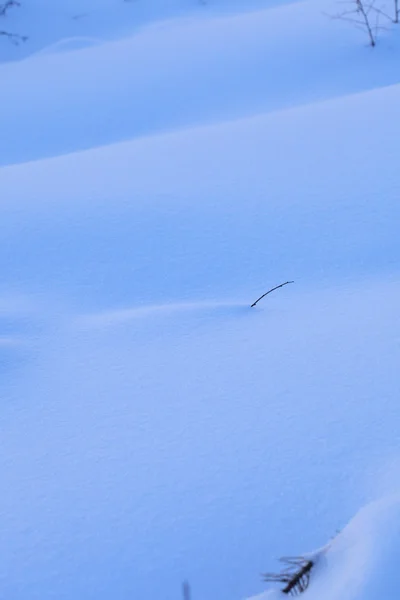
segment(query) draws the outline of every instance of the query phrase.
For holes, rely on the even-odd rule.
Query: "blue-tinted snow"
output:
[[[398,31],[386,33],[373,54],[361,34],[322,16],[321,3],[210,1],[205,5],[181,0],[154,3],[146,14],[143,0],[119,4],[114,13],[109,2],[87,4],[90,15],[77,19],[78,33],[67,26],[59,6],[69,15],[83,4],[42,2],[10,11],[6,23],[37,28],[37,41],[1,55],[15,60],[1,66],[2,96],[0,155],[1,225],[0,281],[1,471],[0,595],[10,600],[179,599],[183,579],[190,580],[194,600],[235,600],[264,590],[258,574],[275,567],[274,558],[322,546],[367,500],[397,490],[399,441],[398,367],[400,358],[399,213],[398,145],[399,138]],[[325,580],[340,582],[331,600],[355,600],[381,600],[378,574],[383,573],[380,528],[367,539],[356,525],[353,544],[373,543],[368,570],[359,570],[369,589],[349,587],[346,537],[339,536]],[[269,288],[289,278],[296,283],[271,294],[253,310],[248,305]],[[398,600],[393,568],[385,584],[385,600]],[[366,510],[370,523],[388,507]]]

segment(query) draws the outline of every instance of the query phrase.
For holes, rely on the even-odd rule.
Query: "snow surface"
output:
[[[400,507],[399,496],[395,494],[374,502],[362,509],[343,531],[332,541],[319,551],[307,555],[314,563],[310,585],[303,596],[309,600],[335,600],[340,597],[346,600],[374,600],[378,598],[394,598],[400,583],[398,566],[400,526]],[[276,591],[269,591],[250,600],[277,600],[286,596]]]
[[[79,37],[69,37],[19,63],[7,63],[0,67],[2,86],[2,110],[0,114],[0,164],[23,162],[172,130],[231,120],[255,114],[278,111],[290,107],[398,83],[399,40],[396,35],[382,40],[382,47],[372,56],[359,34],[329,19],[321,12],[321,0],[309,0],[304,3],[284,4],[247,13],[203,16],[208,7],[202,7],[202,18],[195,19],[193,15],[154,23],[132,36],[100,44],[101,29],[79,30]],[[131,10],[147,0],[136,0],[130,6]],[[23,47],[26,52],[31,48],[29,39]],[[118,4],[120,11],[126,3]]]
[[[304,598],[318,600],[397,600],[399,441],[398,367],[400,358],[399,203],[398,153],[400,133],[399,31],[393,26],[372,52],[361,33],[326,17],[333,3],[310,0],[295,2],[227,0],[101,1],[34,0],[10,11],[3,26],[30,36],[26,43],[16,48],[0,37],[2,96],[0,155],[2,250],[0,254],[1,491],[0,594],[9,600],[180,599],[182,581],[189,580],[195,600],[234,600],[261,593],[270,600],[283,594],[266,591],[259,574],[276,568],[275,558],[323,546],[365,504],[375,499],[325,548]],[[252,310],[249,305],[267,289],[290,278],[296,282],[270,295]]]

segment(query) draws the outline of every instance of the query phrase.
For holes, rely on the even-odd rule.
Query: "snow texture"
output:
[[[282,599],[280,590],[267,590],[259,574],[276,569],[276,558],[322,547],[304,600],[398,600],[399,472],[400,257],[398,156],[400,133],[399,30],[393,25],[372,51],[363,33],[326,17],[336,6],[329,1],[198,0],[30,0],[2,16],[1,27],[30,37],[17,47],[1,36],[0,190],[1,250],[0,255],[1,493],[0,596],[12,600],[182,599],[182,581],[189,580],[194,600],[238,600],[256,595],[261,600]],[[296,283],[273,292],[252,309],[249,305],[265,291],[290,278]]]
[[[322,549],[306,556],[314,561],[311,582],[303,597],[308,600],[335,600],[340,597],[346,600],[375,600],[379,598],[394,598],[400,583],[400,577],[398,568],[400,525],[400,499],[398,495],[386,497],[365,506],[335,539]],[[269,591],[248,600],[272,600],[286,597],[278,591]]]

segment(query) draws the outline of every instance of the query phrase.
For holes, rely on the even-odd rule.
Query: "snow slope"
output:
[[[398,36],[384,38],[375,55],[364,47],[362,35],[339,25],[322,13],[322,7],[329,11],[330,1],[309,0],[301,3],[287,4],[243,14],[216,15],[205,5],[201,18],[183,18],[154,24],[143,29],[137,35],[108,43],[96,43],[86,48],[60,54],[60,45],[18,63],[9,63],[1,66],[2,94],[0,164],[29,161],[178,128],[230,120],[392,84],[398,82]],[[77,41],[78,46],[86,39],[81,31]]]
[[[340,536],[332,544],[325,556],[325,564],[321,564],[310,592],[310,598],[322,598],[333,599],[338,597],[347,598],[359,598],[365,600],[394,597],[399,585],[399,576],[397,562],[399,554],[399,496],[385,498],[366,506],[346,528]]]
[[[62,0],[55,2],[51,0],[29,0],[29,2],[21,2],[22,10],[14,6],[9,8],[6,13],[6,19],[1,20],[7,31],[28,37],[26,41],[14,48],[1,39],[1,60],[16,60],[38,52],[50,52],[74,48],[74,39],[79,45],[79,40],[86,40],[87,45],[128,37],[150,23],[164,21],[185,16],[200,18],[211,14],[216,15],[250,11],[281,4],[291,0],[215,0],[209,2],[205,0],[153,0],[146,2],[139,0]]]
[[[0,188],[9,190],[2,203],[2,219],[9,251],[0,258],[4,284],[13,285],[26,278],[43,287],[61,288],[60,293],[79,294],[82,286],[86,302],[117,305],[232,297],[245,294],[249,301],[269,283],[284,278],[300,279],[302,285],[391,273],[398,265],[399,184],[395,167],[399,126],[396,120],[400,86],[393,86],[378,91],[222,125],[194,129],[115,145],[79,154],[1,169]]]
[[[309,587],[303,596],[309,600],[334,600],[338,598],[367,600],[379,598],[393,598],[400,583],[398,569],[399,543],[399,526],[400,520],[398,495],[383,498],[364,507],[336,538],[320,550],[307,555],[314,563]],[[258,596],[256,600],[271,600],[285,597],[277,591],[271,591]]]
[[[396,66],[398,31],[386,36],[373,55],[356,33],[324,18],[315,2],[252,4],[250,13],[240,1],[192,7],[171,0],[170,13],[156,5],[141,19],[106,21],[100,10],[83,34],[104,36],[96,47],[60,51],[61,26],[40,42],[57,44],[39,55],[2,65],[3,97],[0,182],[2,238],[0,300],[1,442],[0,594],[10,600],[180,598],[182,580],[189,580],[196,600],[234,600],[264,591],[259,573],[274,569],[274,558],[324,545],[366,502],[398,492],[398,376],[400,328],[398,161],[400,83]],[[366,510],[328,547],[326,568],[316,571],[307,594],[311,600],[383,600],[397,600],[396,580],[386,553],[398,558],[396,539],[383,549],[386,529],[398,529],[398,503],[384,500]],[[289,278],[296,283],[273,293],[254,309],[249,306],[263,291]],[[359,587],[348,586],[352,561],[361,565]],[[142,27],[145,21],[175,16],[175,20]]]

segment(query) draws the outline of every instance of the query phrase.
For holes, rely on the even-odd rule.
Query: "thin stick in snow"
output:
[[[287,281],[271,289],[258,298],[251,306],[251,307],[255,307],[258,302],[266,296],[277,289],[278,289],[288,284],[294,283],[294,281]]]
[[[183,600],[191,600],[191,589],[189,584],[188,581],[184,581],[182,587],[183,596]]]
[[[20,3],[16,0],[9,0],[2,4],[0,4],[0,14],[1,16],[5,16],[9,8],[13,7],[14,6],[20,6]]]
[[[341,4],[348,5],[349,9],[345,10],[331,18],[338,19],[352,23],[357,28],[366,31],[371,46],[375,48],[378,33],[382,30],[386,30],[385,26],[380,26],[379,19],[381,16],[390,21],[391,19],[388,14],[376,5],[376,0],[337,0]],[[373,18],[375,15],[375,25]]]
[[[310,573],[314,565],[312,560],[301,557],[289,557],[280,559],[287,566],[279,573],[270,573],[264,574],[264,580],[268,582],[277,582],[283,584],[284,586],[281,590],[284,594],[293,595],[298,595],[306,590],[310,581]]]
[[[14,45],[18,45],[23,42],[26,42],[28,38],[26,37],[28,36],[23,36],[5,31],[0,30],[0,36],[4,36],[8,38]]]

